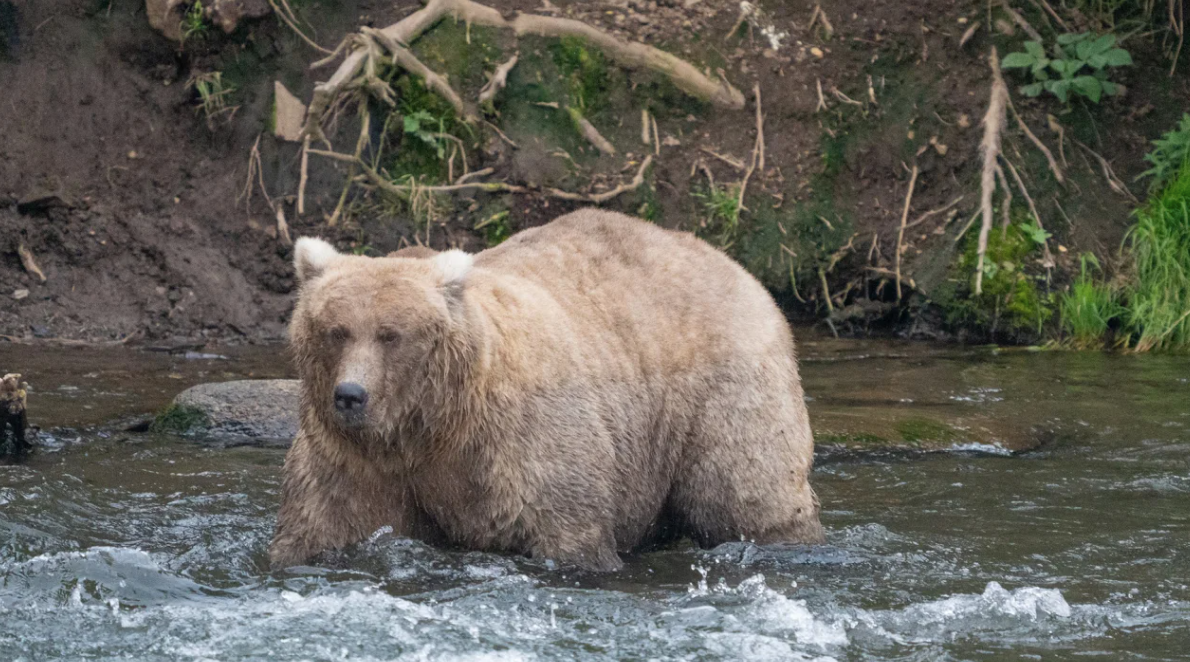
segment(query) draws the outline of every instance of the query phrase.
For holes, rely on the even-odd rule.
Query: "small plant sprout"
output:
[[[183,43],[193,40],[201,40],[206,34],[208,30],[203,3],[199,0],[195,1],[184,14],[180,25],[182,34],[182,39]]]
[[[1034,82],[1019,88],[1022,94],[1034,98],[1047,91],[1064,103],[1068,103],[1073,93],[1098,104],[1103,95],[1115,96],[1123,93],[1123,87],[1109,80],[1110,68],[1132,65],[1132,59],[1128,51],[1118,47],[1115,34],[1108,34],[1097,37],[1090,33],[1059,35],[1053,52],[1057,57],[1050,58],[1041,42],[1033,41],[1024,42],[1024,51],[1011,53],[1005,56],[1001,65],[1005,69],[1027,69]]]
[[[209,127],[213,127],[214,121],[220,117],[225,117],[229,121],[240,107],[229,104],[230,97],[236,89],[223,81],[221,72],[207,72],[201,74],[197,74],[188,81],[188,85],[198,95],[196,110],[204,115]]]
[[[1052,237],[1052,234],[1048,232],[1038,224],[1031,223],[1029,224],[1021,224],[1022,232],[1036,245],[1041,246],[1045,244],[1048,239]]]

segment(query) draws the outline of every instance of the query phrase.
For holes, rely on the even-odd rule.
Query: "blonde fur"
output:
[[[673,232],[619,214],[591,209],[569,214],[476,255],[423,259],[338,256],[316,281],[304,281],[291,326],[291,341],[303,384],[300,433],[286,459],[281,511],[270,555],[275,565],[293,564],[358,541],[385,524],[401,535],[477,549],[518,552],[603,571],[620,567],[618,555],[685,534],[708,546],[731,540],[814,542],[822,539],[817,503],[809,484],[813,447],[789,326],[764,288],[729,258],[691,235]],[[346,378],[365,387],[369,397],[364,423],[352,427],[335,415],[332,392]]]

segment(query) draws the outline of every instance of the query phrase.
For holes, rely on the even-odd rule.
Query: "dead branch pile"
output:
[[[304,192],[310,153],[352,163],[372,185],[392,192],[409,190],[408,186],[394,185],[358,158],[335,152],[323,128],[333,108],[339,106],[347,95],[366,94],[394,106],[394,92],[381,76],[387,67],[397,67],[423,79],[427,87],[448,101],[461,119],[470,123],[479,120],[479,106],[490,102],[504,85],[517,60],[516,55],[499,67],[475,102],[463,99],[446,80],[418,60],[408,45],[448,16],[466,23],[511,30],[516,36],[579,37],[624,68],[649,70],[667,76],[680,90],[717,106],[741,110],[746,102],[742,93],[725,80],[711,78],[686,61],[652,46],[623,40],[577,20],[523,13],[508,21],[497,10],[469,0],[432,0],[424,7],[396,23],[382,29],[363,28],[343,41],[331,54],[311,66],[320,67],[343,55],[341,63],[327,81],[317,85],[308,107],[302,132],[302,167],[297,204],[298,214],[304,213]],[[597,202],[637,187],[652,159],[645,159],[632,183],[602,194],[583,195],[550,190],[552,196]],[[481,182],[433,187],[437,190],[474,189],[524,191],[524,187]],[[615,153],[609,143],[596,141],[597,131],[593,127],[583,133],[605,153]],[[313,142],[323,145],[326,149],[310,149]]]

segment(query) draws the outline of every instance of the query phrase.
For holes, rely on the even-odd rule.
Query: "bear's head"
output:
[[[471,256],[459,250],[444,251],[427,259],[406,257],[372,258],[338,253],[330,244],[315,238],[300,238],[295,245],[295,271],[301,289],[290,327],[290,340],[303,384],[305,410],[350,437],[388,437],[400,422],[451,375],[449,362],[458,358],[461,351],[455,345],[466,327],[463,291],[472,266]]]

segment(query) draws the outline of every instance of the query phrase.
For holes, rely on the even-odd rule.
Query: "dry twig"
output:
[[[519,56],[519,52],[497,68],[488,82],[481,90],[478,97],[478,100],[481,106],[494,100],[495,96],[507,85],[507,79],[509,74],[518,62]]]
[[[1009,160],[1003,159],[1020,191],[1024,197],[1037,224],[1038,228],[1044,231],[1044,229],[1040,215],[1017,170]],[[1053,257],[1048,245],[1048,240],[1043,240],[1044,266],[1048,269],[1052,268],[1055,264]]]
[[[46,282],[47,278],[35,261],[32,251],[23,242],[18,244],[18,252],[22,265],[27,273],[38,278],[40,282]]]
[[[898,233],[895,256],[896,295],[899,302],[902,296],[901,281],[901,270],[902,254],[904,250],[903,238],[914,191],[919,171],[917,164],[913,164],[910,180],[905,200]]]
[[[653,155],[648,155],[641,164],[631,183],[621,185],[611,190],[596,194],[579,194],[553,189],[546,189],[546,193],[557,198],[599,204],[615,198],[622,194],[636,189],[643,185],[645,173],[653,161]]]

